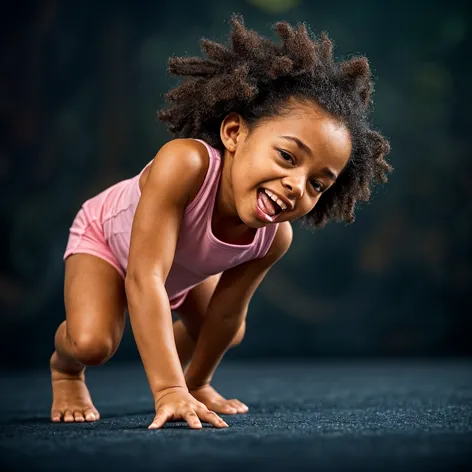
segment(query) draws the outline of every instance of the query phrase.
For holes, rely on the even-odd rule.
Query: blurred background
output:
[[[156,120],[156,112],[163,104],[163,94],[178,82],[166,73],[168,56],[199,55],[199,38],[226,41],[231,12],[242,13],[248,27],[274,39],[271,26],[275,21],[306,22],[317,36],[326,30],[335,44],[338,60],[359,54],[368,55],[376,82],[374,124],[392,143],[389,161],[395,168],[387,185],[377,188],[370,203],[359,207],[354,225],[331,223],[324,229],[311,232],[294,224],[295,242],[286,257],[269,273],[251,303],[244,343],[227,353],[227,358],[281,357],[324,358],[340,357],[471,356],[470,332],[472,311],[471,294],[472,177],[471,8],[467,1],[363,1],[255,0],[67,2],[52,1],[11,2],[2,8],[0,63],[0,365],[14,367],[47,366],[56,328],[64,318],[62,257],[71,223],[83,201],[120,180],[135,176],[169,138],[164,125]],[[112,362],[140,359],[128,324],[123,341]]]

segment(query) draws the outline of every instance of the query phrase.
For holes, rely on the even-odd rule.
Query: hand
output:
[[[168,421],[183,419],[187,422],[192,429],[201,429],[202,425],[200,419],[213,425],[218,428],[225,428],[229,425],[219,417],[215,412],[208,410],[204,404],[198,401],[183,387],[175,387],[161,390],[157,395],[155,401],[155,408],[156,414],[154,419],[148,429],[159,429]]]
[[[204,404],[208,408],[217,413],[226,414],[230,414],[247,413],[248,407],[237,399],[233,399],[227,400],[218,393],[214,388],[209,385],[205,385],[194,389],[190,388],[189,393],[196,399]]]

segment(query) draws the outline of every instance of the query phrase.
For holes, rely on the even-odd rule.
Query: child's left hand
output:
[[[216,413],[223,414],[232,414],[247,413],[248,407],[237,399],[233,399],[227,400],[218,393],[214,388],[209,385],[204,385],[204,386],[194,389],[189,388],[189,393],[196,399],[201,402],[210,410]]]

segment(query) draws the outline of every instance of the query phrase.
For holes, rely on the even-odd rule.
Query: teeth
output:
[[[266,189],[264,189],[265,193],[275,202],[283,209],[281,210],[286,210],[287,208],[287,207],[278,197],[268,190]]]

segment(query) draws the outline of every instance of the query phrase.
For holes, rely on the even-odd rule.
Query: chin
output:
[[[247,224],[247,226],[252,228],[255,229],[259,229],[267,226],[271,223],[265,223],[257,221],[250,223]]]
[[[258,229],[263,227],[267,225],[262,221],[260,221],[254,213],[255,212],[247,211],[241,211],[237,209],[238,216],[241,223],[242,224],[250,228],[254,229]]]
[[[238,215],[241,221],[241,223],[250,228],[254,229],[258,229],[265,226],[265,224],[264,223],[259,221],[255,218],[245,218],[240,216],[242,215]]]

